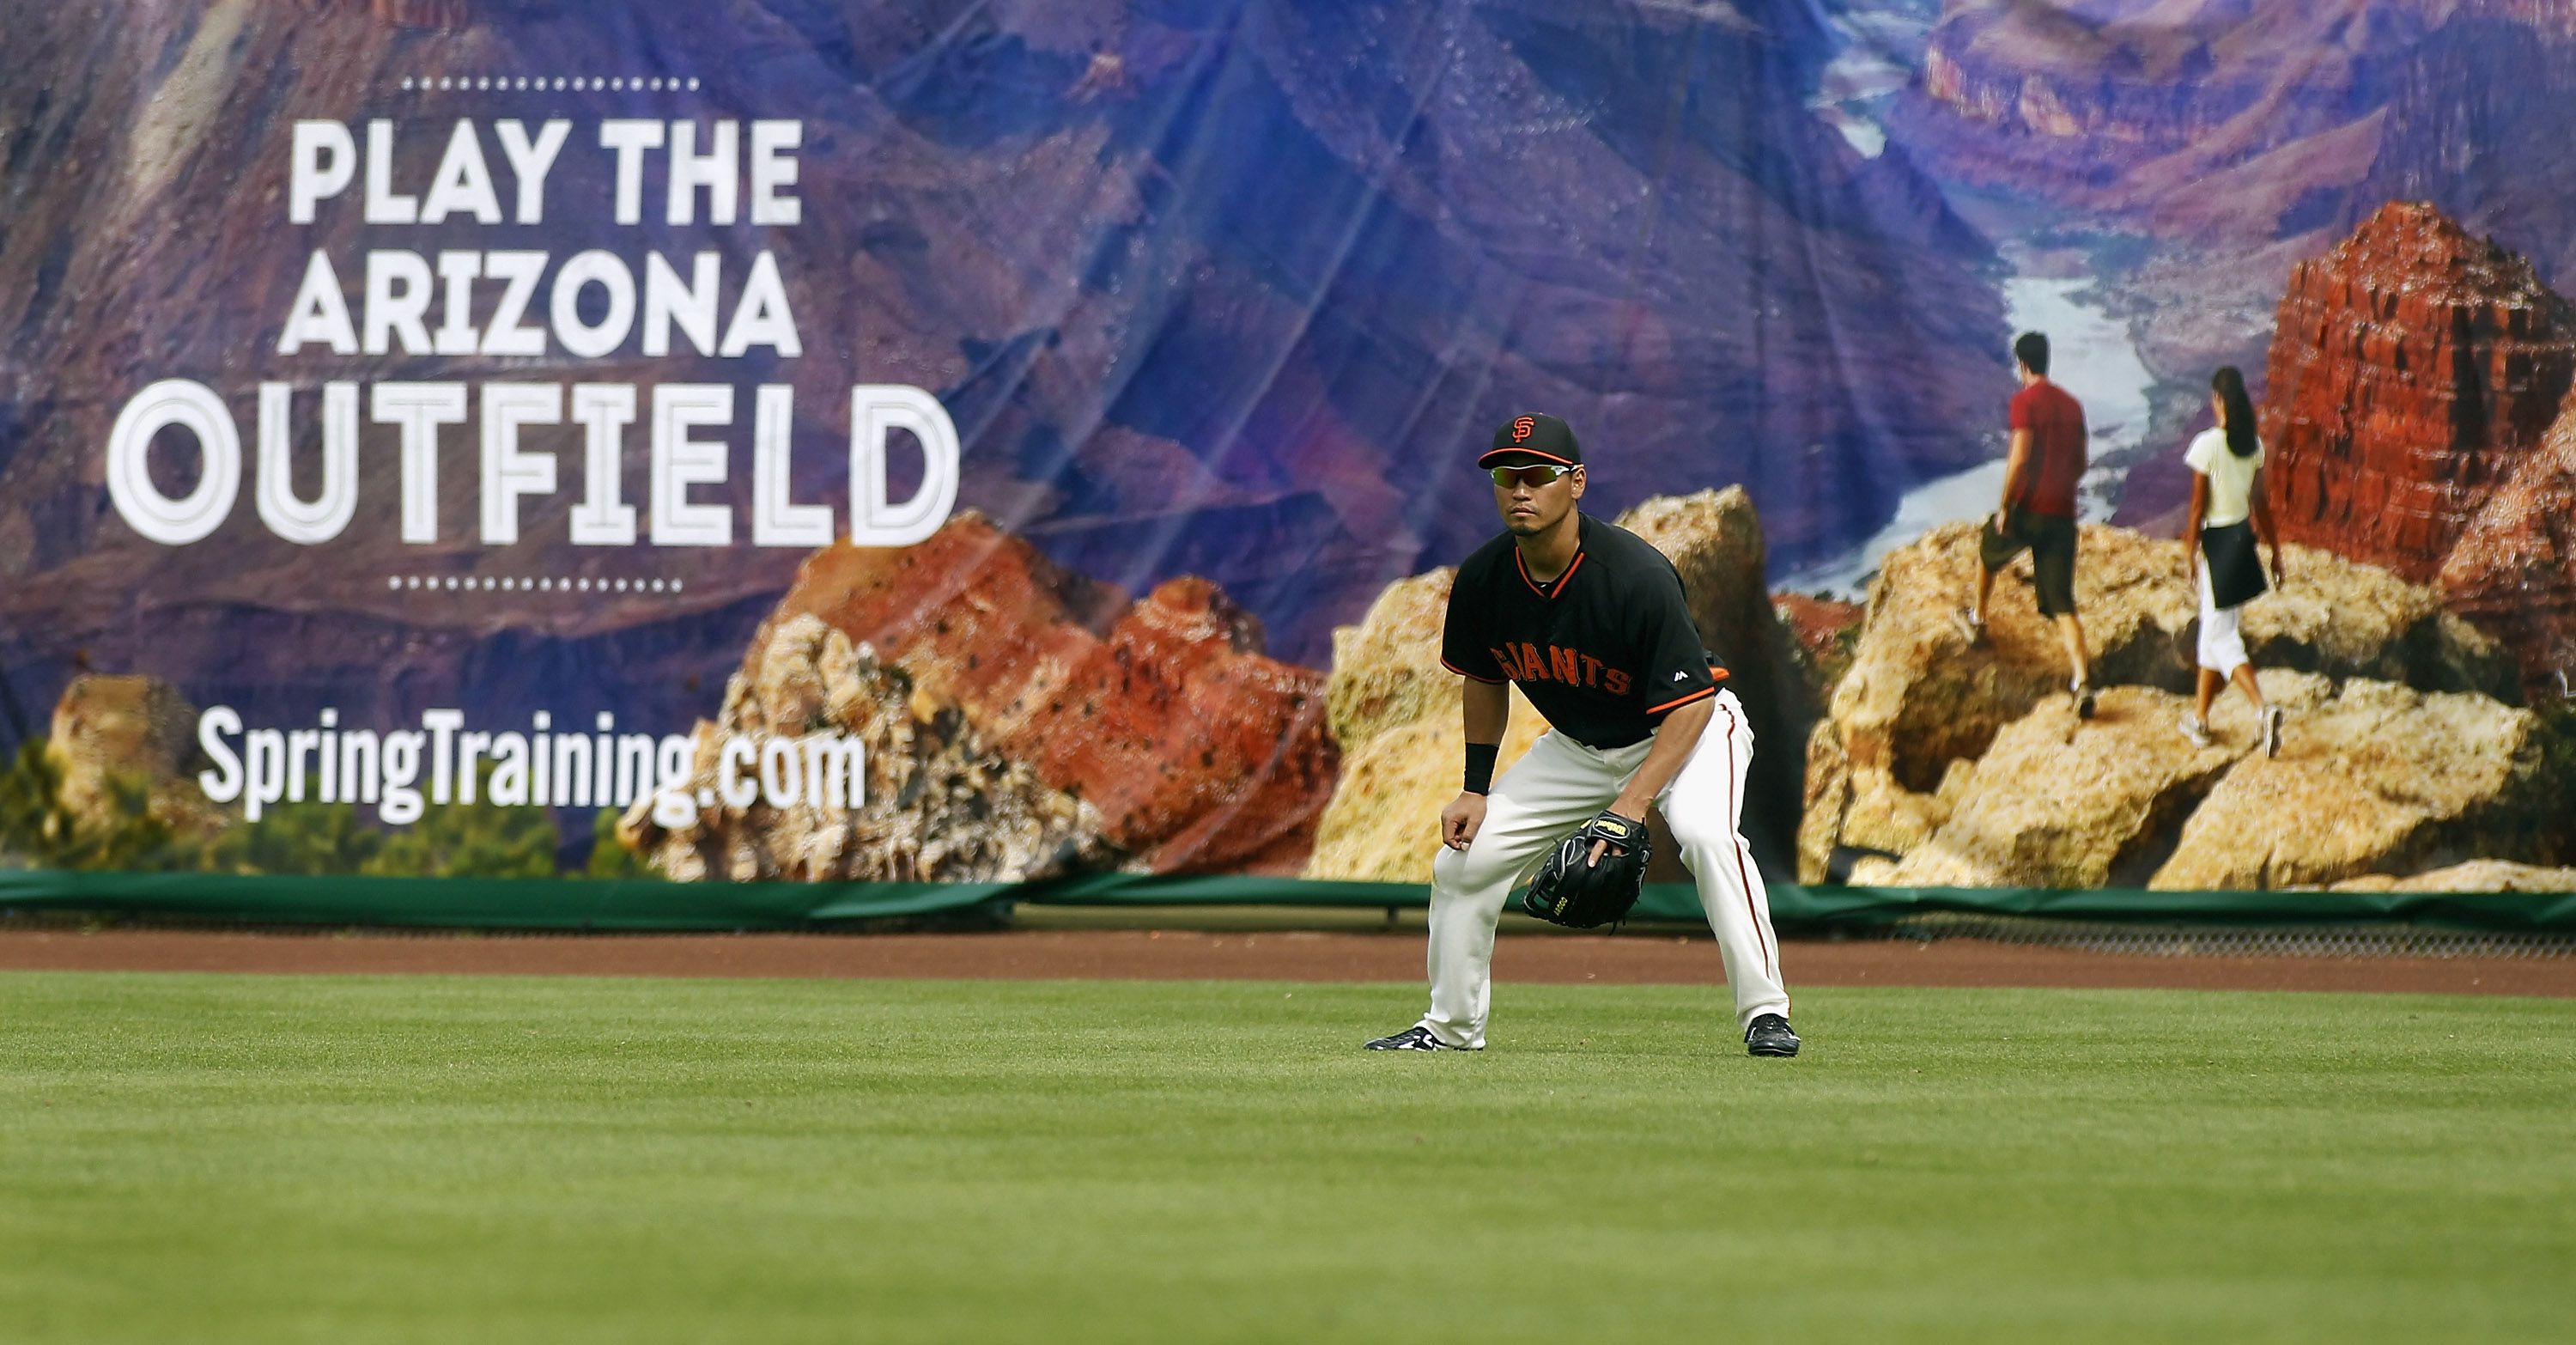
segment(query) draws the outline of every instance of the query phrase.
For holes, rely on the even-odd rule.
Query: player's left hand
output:
[[[1587,857],[1587,865],[1598,865],[1605,854],[1625,854],[1624,848],[1614,846],[1606,839],[1595,841]],[[1624,800],[1622,804],[1615,804],[1608,811],[1642,829],[1644,824],[1640,819],[1644,810],[1624,806]]]

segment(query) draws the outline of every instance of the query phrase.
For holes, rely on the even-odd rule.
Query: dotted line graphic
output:
[[[627,592],[679,593],[684,589],[682,580],[572,577],[525,577],[397,575],[388,577],[388,590],[399,591],[427,590],[453,592]]]
[[[477,76],[473,77],[403,77],[399,87],[406,91],[461,91],[584,92],[607,91],[697,92],[701,81],[695,77],[613,77]]]

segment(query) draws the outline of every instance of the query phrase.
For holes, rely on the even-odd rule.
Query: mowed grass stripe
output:
[[[1801,1060],[1745,1059],[1721,988],[1499,986],[1493,1051],[1371,1056],[1354,1048],[1419,1009],[1414,990],[1346,985],[267,977],[34,973],[0,976],[0,1329],[24,1341],[1589,1340],[1719,1334],[1790,1339],[2555,1340],[2570,1317],[2563,1273],[2576,1251],[2576,1001],[2025,990],[1821,989],[1800,993]]]

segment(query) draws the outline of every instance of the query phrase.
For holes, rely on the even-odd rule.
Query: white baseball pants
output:
[[[1493,785],[1484,822],[1466,851],[1443,850],[1434,862],[1427,961],[1432,1003],[1421,1024],[1450,1046],[1482,1048],[1489,1014],[1491,967],[1497,920],[1511,888],[1555,843],[1612,802],[1651,750],[1653,739],[1610,751],[1595,750],[1550,730]],[[1753,743],[1743,706],[1731,692],[1720,690],[1711,720],[1688,761],[1656,801],[1694,878],[1734,995],[1739,1033],[1759,1014],[1789,1014],[1763,881],[1739,829],[1743,791]]]

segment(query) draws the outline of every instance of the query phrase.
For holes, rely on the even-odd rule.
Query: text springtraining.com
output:
[[[245,820],[256,822],[271,804],[307,802],[372,805],[380,821],[397,826],[416,822],[429,805],[489,803],[500,806],[628,808],[649,795],[654,822],[670,829],[694,825],[702,807],[856,809],[864,803],[865,745],[838,733],[728,735],[718,742],[713,783],[692,790],[695,743],[690,736],[615,732],[613,715],[597,714],[593,733],[555,731],[550,713],[534,714],[530,731],[467,731],[461,709],[423,711],[418,730],[341,729],[336,709],[320,710],[314,728],[245,728],[237,710],[215,705],[200,715],[198,742],[213,764],[197,776],[206,798],[219,804],[242,803]]]

